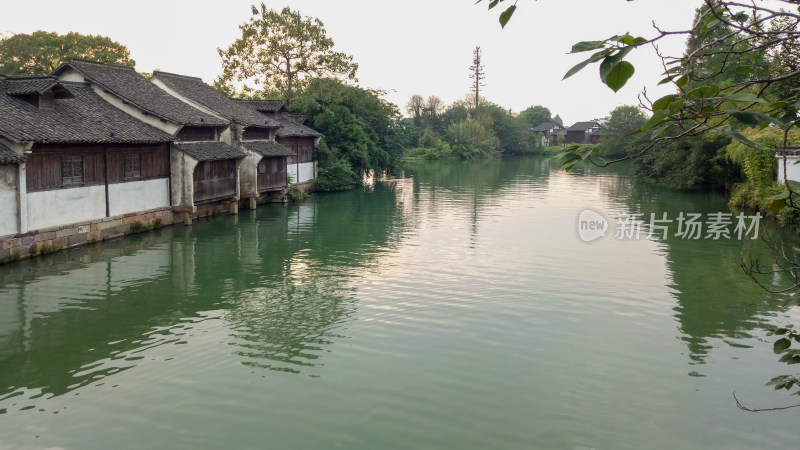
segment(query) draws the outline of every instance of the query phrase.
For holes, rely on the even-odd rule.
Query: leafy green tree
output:
[[[251,6],[252,15],[249,21],[239,27],[243,35],[225,50],[217,49],[222,61],[223,72],[215,82],[215,87],[229,94],[233,94],[235,84],[241,84],[244,91],[253,92],[258,96],[277,95],[289,106],[296,96],[314,77],[340,77],[354,81],[358,66],[351,56],[333,50],[334,41],[329,37],[322,22],[315,18],[305,17],[287,7],[279,12],[269,9],[262,3],[259,7]]]
[[[319,158],[321,168],[332,167],[344,160],[356,174],[362,174],[370,170],[378,172],[398,170],[403,154],[403,148],[400,143],[403,132],[402,128],[398,125],[400,117],[396,106],[380,98],[381,92],[346,85],[338,80],[327,78],[312,79],[291,109],[305,116],[311,121],[311,126],[323,134],[330,152],[325,159]]]
[[[495,137],[498,139],[498,150],[503,152],[514,153],[522,153],[525,147],[524,141],[527,137],[524,127],[514,115],[509,111],[493,103],[487,102],[480,105],[477,111],[478,120],[494,132]]]
[[[452,124],[461,122],[467,120],[469,117],[470,109],[468,105],[465,101],[459,100],[448,106],[448,107],[442,115],[442,125],[446,128]]]
[[[83,35],[79,33],[71,32],[64,35],[42,31],[37,31],[30,34],[16,34],[0,40],[0,73],[7,75],[34,76],[48,75],[69,58],[76,58],[128,66],[133,68],[135,61],[130,58],[130,52],[125,46],[106,37],[97,35]]]
[[[416,126],[422,128],[422,120],[424,108],[424,98],[420,95],[416,94],[411,96],[406,106],[406,111],[410,116]]]
[[[491,127],[475,119],[466,119],[468,120],[452,124],[448,127],[446,135],[454,155],[462,159],[472,159],[489,158],[493,157],[498,149],[499,141],[495,136]]]
[[[649,119],[639,107],[628,105],[624,105],[618,107],[611,111],[609,120],[606,124],[602,125],[603,134],[603,138],[599,146],[601,156],[625,156],[637,153],[647,146],[650,140],[648,135],[644,133],[632,134],[637,130]]]
[[[553,118],[549,109],[543,106],[537,106],[532,106],[519,113],[519,120],[529,128],[533,128],[543,123],[551,122],[555,123],[559,123]]]
[[[668,186],[683,189],[720,184],[733,178],[736,170],[732,165],[717,158],[719,151],[731,141],[726,136],[717,134],[664,141],[653,147],[647,152],[634,159],[634,169],[637,176],[655,181]]]

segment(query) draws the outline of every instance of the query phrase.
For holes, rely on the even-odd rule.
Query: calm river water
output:
[[[319,195],[299,205],[271,206],[32,260],[0,268],[0,448],[363,448],[367,449],[418,448],[711,449],[798,448],[798,410],[753,414],[737,409],[732,393],[751,407],[785,406],[799,399],[763,386],[773,376],[797,371],[778,362],[762,326],[800,322],[792,296],[769,295],[746,279],[738,265],[741,255],[770,256],[763,243],[734,236],[717,240],[676,238],[677,222],[668,225],[669,236],[615,239],[620,214],[633,213],[676,219],[680,213],[731,212],[720,194],[675,192],[632,180],[622,169],[559,172],[544,159],[531,158],[475,163],[411,163],[404,176],[353,192]],[[587,244],[578,237],[577,216],[587,206],[607,216],[610,227],[605,237]],[[763,222],[760,229],[781,234]]]

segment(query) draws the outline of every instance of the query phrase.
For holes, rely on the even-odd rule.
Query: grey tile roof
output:
[[[0,142],[0,164],[16,164],[24,162],[26,158],[23,156],[16,153]]]
[[[274,118],[281,126],[277,133],[277,137],[321,137],[322,134],[311,128],[288,118],[285,115]],[[270,112],[285,111],[283,103],[279,101],[263,100],[238,100],[236,101],[246,104],[251,108],[262,113],[262,115]]]
[[[130,104],[157,117],[179,124],[197,126],[228,126],[228,121],[203,112],[169,94],[155,85],[133,69],[129,67],[78,60],[71,60],[52,72],[57,76],[70,68],[79,72],[87,79]]]
[[[556,126],[561,126],[556,123],[549,122],[545,122],[533,128],[532,131],[542,132],[547,131]]]
[[[275,119],[281,124],[281,128],[277,132],[277,137],[321,137],[322,134],[311,128],[286,118]]]
[[[53,110],[42,110],[16,97],[6,94],[10,81],[13,85],[13,78],[0,79],[0,135],[14,142],[58,143],[159,143],[173,140],[172,136],[136,119],[110,104],[98,96],[88,83],[58,82],[59,88],[70,94],[71,98],[56,98]]]
[[[248,100],[236,99],[237,102],[246,102],[249,106],[257,111],[262,112],[274,112],[287,111],[282,101],[278,100]]]
[[[177,149],[191,156],[199,161],[208,161],[245,158],[246,154],[241,150],[231,146],[223,142],[212,141],[206,142],[184,143],[179,143],[173,144]]]
[[[566,129],[569,131],[584,131],[590,128],[595,127],[600,125],[597,122],[593,121],[586,121],[584,122],[577,122],[571,126]]]
[[[53,77],[22,77],[18,78],[8,78],[6,93],[10,95],[17,95],[40,94],[45,92],[57,86],[57,80]]]
[[[265,141],[247,141],[243,142],[244,147],[249,150],[267,157],[289,156],[293,156],[294,154],[291,150],[280,144],[274,141]]]
[[[276,121],[226,96],[204,82],[200,78],[155,71],[152,78],[160,80],[170,88],[179,94],[213,111],[222,116],[248,127],[276,128],[280,126]]]

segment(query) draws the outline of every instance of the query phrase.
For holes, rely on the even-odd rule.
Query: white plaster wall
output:
[[[18,190],[17,174],[18,170],[18,165],[0,165],[0,236],[14,234],[18,233],[19,215]]]
[[[262,158],[260,154],[246,150],[245,151],[247,155],[241,162],[239,166],[240,194],[241,195],[258,193],[258,165]]]
[[[796,156],[786,156],[786,167],[789,180],[796,181],[800,182],[800,164],[796,164],[800,159],[800,157]],[[778,182],[783,184],[784,180],[784,170],[783,157],[777,157],[778,169]]]
[[[173,147],[170,151],[170,167],[172,183],[172,191],[171,189],[172,203],[175,206],[193,206],[193,178],[194,170],[198,163],[198,161]]]
[[[149,210],[170,205],[169,192],[169,178],[110,184],[109,187],[109,207],[111,216]]]
[[[27,193],[27,217],[28,229],[32,230],[64,225],[98,219],[105,217],[105,185]]]
[[[298,183],[303,183],[315,179],[315,164],[312,160],[312,162],[302,163],[299,164],[299,173],[296,179]]]

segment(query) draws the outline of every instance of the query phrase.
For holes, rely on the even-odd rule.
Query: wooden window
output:
[[[244,130],[242,140],[269,140],[270,136],[269,129],[263,128],[248,127]]]
[[[79,186],[83,184],[84,180],[83,156],[77,155],[73,155],[71,156],[62,156],[61,165],[62,184],[64,187],[75,186]]]
[[[298,156],[301,163],[313,161],[313,156],[312,147],[309,145],[300,145],[300,151]]]
[[[124,180],[128,181],[141,179],[141,166],[142,154],[137,152],[138,153],[125,153],[124,158]]]
[[[214,127],[185,126],[177,133],[176,137],[181,141],[213,141],[215,138],[215,133],[216,131]]]

